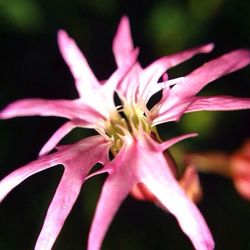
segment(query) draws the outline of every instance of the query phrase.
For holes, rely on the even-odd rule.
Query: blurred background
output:
[[[72,77],[58,50],[56,36],[58,29],[65,29],[76,41],[88,59],[91,66],[99,79],[106,79],[115,68],[111,47],[112,39],[121,16],[125,14],[130,18],[135,45],[140,47],[140,61],[144,66],[163,55],[214,41],[216,48],[210,55],[201,55],[169,71],[170,77],[183,76],[203,63],[233,49],[250,46],[250,2],[243,0],[173,0],[139,1],[94,0],[90,1],[78,0],[65,1],[61,0],[44,1],[40,0],[0,0],[0,108],[17,99],[31,97],[72,99],[77,97]],[[0,250],[22,250],[33,249],[37,237],[41,228],[45,214],[63,170],[60,165],[30,178],[15,189],[0,205]],[[117,214],[103,244],[103,250],[177,250],[192,249],[190,242],[181,231],[174,218],[148,202],[139,202],[129,196]],[[250,250],[250,204],[237,193],[231,180],[217,175],[200,174],[204,193],[203,200],[199,203],[199,207],[206,219],[216,241],[216,250]],[[250,111],[238,111],[236,112],[201,112],[185,116],[178,124],[170,123],[160,128],[161,133],[164,138],[195,131],[199,133],[199,137],[182,142],[172,150],[178,159],[179,151],[200,151],[221,150],[229,153],[237,150],[250,135]],[[35,159],[41,147],[49,137],[65,120],[57,118],[28,117],[9,120],[0,122],[0,177],[2,178],[16,168]],[[53,249],[68,250],[85,249],[89,228],[104,177],[94,177],[86,183]],[[201,94],[223,94],[250,97],[250,71],[249,67],[231,75],[223,77],[207,87]],[[73,131],[62,143],[67,143],[75,141],[94,132],[81,129]]]

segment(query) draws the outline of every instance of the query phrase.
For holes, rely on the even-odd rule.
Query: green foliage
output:
[[[34,1],[30,0],[5,0],[0,2],[0,15],[5,19],[6,23],[11,25],[16,28],[25,31],[34,30],[41,26],[43,22],[43,15],[42,10],[39,5],[39,4]]]

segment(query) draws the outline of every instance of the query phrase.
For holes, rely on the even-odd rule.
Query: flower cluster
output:
[[[20,100],[10,104],[0,112],[0,119],[7,119],[19,116],[54,116],[68,118],[67,122],[56,131],[41,150],[38,159],[22,167],[11,173],[0,182],[0,202],[15,187],[27,178],[36,173],[60,164],[64,165],[64,172],[50,205],[41,231],[35,246],[36,250],[51,249],[60,231],[78,196],[82,186],[86,179],[98,174],[104,173],[108,174],[102,189],[90,230],[87,250],[99,250],[108,228],[120,205],[130,192],[136,188],[142,196],[146,194],[154,197],[160,205],[175,216],[182,230],[190,239],[195,249],[200,250],[209,250],[214,248],[214,241],[203,217],[175,177],[171,161],[163,152],[178,141],[197,135],[193,134],[184,135],[162,142],[157,132],[156,125],[171,121],[178,121],[183,114],[203,110],[233,110],[250,108],[250,99],[227,96],[196,96],[199,91],[209,83],[222,76],[244,67],[250,63],[250,51],[243,49],[235,50],[203,65],[186,76],[169,80],[166,71],[199,53],[209,53],[213,48],[213,43],[184,51],[180,53],[165,56],[155,61],[144,69],[137,60],[138,49],[134,47],[131,35],[128,17],[122,17],[119,26],[113,41],[113,51],[117,67],[114,73],[106,80],[99,81],[92,72],[84,56],[80,51],[75,42],[62,29],[58,33],[58,42],[60,51],[74,78],[79,97],[74,100],[60,100],[28,99]],[[76,127],[91,128],[97,130],[98,134],[81,140],[71,145],[57,146],[61,139]],[[147,105],[149,100],[156,92],[162,92],[162,97],[151,109]],[[91,175],[88,174],[96,163],[101,163],[103,167]],[[115,92],[119,97],[122,105],[116,106],[114,100]],[[56,152],[49,153],[56,147]]]

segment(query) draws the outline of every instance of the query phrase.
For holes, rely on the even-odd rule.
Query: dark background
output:
[[[75,39],[86,56],[91,66],[99,79],[106,79],[115,68],[111,47],[112,39],[121,16],[125,14],[130,17],[135,44],[140,47],[140,60],[144,66],[163,55],[209,42],[214,42],[217,48],[209,55],[201,55],[169,72],[171,77],[177,77],[187,73],[207,60],[234,49],[242,47],[250,47],[250,2],[246,0],[235,0],[137,1],[93,0],[89,1],[79,0],[64,1],[24,0],[1,0],[0,5],[0,104],[1,109],[8,103],[17,99],[30,97],[75,99],[76,95],[72,77],[57,48],[56,35],[58,29],[63,28]],[[46,211],[60,178],[63,169],[59,166],[33,176],[17,187],[0,205],[0,250],[22,250],[33,249],[37,237],[41,228]],[[103,250],[159,250],[164,249],[175,250],[192,249],[191,245],[180,229],[172,216],[163,212],[152,204],[145,202],[139,202],[130,197],[123,203],[103,243]],[[199,207],[206,219],[216,241],[216,250],[250,250],[250,203],[239,196],[230,180],[214,175],[201,174],[204,193],[204,198]],[[201,113],[185,116],[178,124],[171,123],[161,128],[163,138],[171,137],[181,133],[199,131],[200,137],[179,144],[177,150],[222,150],[229,152],[237,150],[244,141],[250,137],[250,111]],[[65,120],[57,118],[28,117],[9,120],[0,122],[1,139],[0,144],[0,177],[2,178],[11,171],[36,158],[39,150],[49,137]],[[87,182],[53,249],[68,250],[85,249],[90,223],[104,177],[95,177]],[[223,77],[205,89],[203,94],[227,94],[250,97],[250,69],[246,68],[229,76]],[[74,141],[88,134],[88,130],[75,130],[64,142]]]

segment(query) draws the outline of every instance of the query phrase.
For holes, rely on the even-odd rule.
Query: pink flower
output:
[[[231,155],[229,164],[230,168],[230,175],[233,180],[235,187],[241,196],[248,200],[250,200],[250,140],[248,139],[239,150],[235,153]]]
[[[75,100],[59,100],[27,99],[17,101],[7,106],[0,114],[1,120],[19,116],[58,116],[70,119],[59,128],[44,146],[41,151],[38,159],[11,173],[0,182],[0,201],[4,198],[14,187],[33,174],[59,164],[64,164],[64,172],[48,211],[35,247],[37,250],[51,249],[76,199],[85,180],[95,175],[106,172],[109,174],[103,186],[89,234],[88,250],[97,250],[101,248],[101,244],[111,222],[124,199],[136,185],[143,184],[152,195],[159,201],[161,205],[175,216],[182,230],[190,239],[197,250],[214,249],[213,239],[204,219],[197,208],[186,195],[174,176],[168,159],[164,156],[163,151],[179,141],[196,135],[191,133],[162,142],[157,134],[156,125],[170,121],[177,121],[184,113],[205,110],[229,110],[250,108],[250,99],[227,96],[207,97],[195,97],[204,86],[218,78],[248,65],[250,61],[250,51],[242,49],[231,52],[205,64],[188,75],[177,79],[168,80],[166,70],[186,60],[199,53],[209,53],[213,47],[212,43],[176,54],[162,57],[143,69],[136,60],[138,51],[133,45],[127,17],[123,17],[116,33],[113,44],[113,51],[117,65],[117,69],[108,80],[102,81],[97,80],[84,57],[73,40],[62,30],[58,32],[58,41],[60,50],[73,75],[79,98]],[[57,152],[49,154],[66,134],[76,127],[94,128],[99,134],[82,140],[74,144],[56,147]],[[151,96],[162,90],[162,98],[150,111],[146,106]],[[104,166],[100,171],[88,176],[89,171],[98,162]],[[116,91],[121,99],[122,106],[116,107],[113,98]],[[113,153],[113,159],[109,159],[109,152]],[[161,76],[164,81],[160,82]]]
[[[245,199],[250,200],[250,140],[248,139],[237,151],[230,154],[225,152],[202,152],[188,153],[185,155],[185,159],[186,163],[195,166],[195,168],[202,172],[211,173],[215,173],[227,177],[231,178],[238,193]]]

